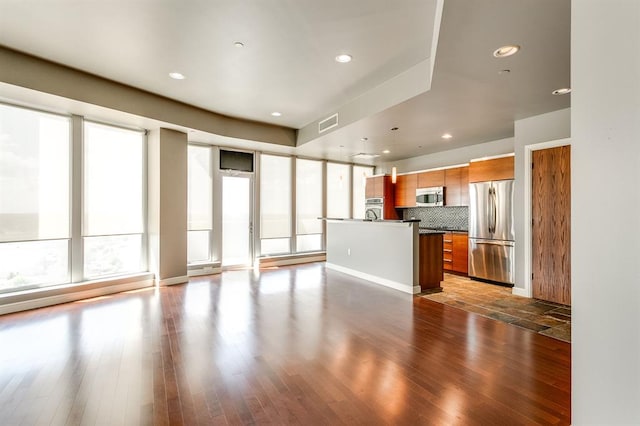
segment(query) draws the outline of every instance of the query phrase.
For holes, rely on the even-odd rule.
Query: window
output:
[[[308,160],[296,158],[296,252],[303,252],[322,250],[322,222],[318,218],[323,216],[323,165],[321,161]]]
[[[142,271],[145,267],[143,252],[145,179],[144,144],[145,137],[142,132],[123,129],[89,122],[85,122],[84,131],[83,234],[84,252],[84,278],[94,278]]]
[[[70,282],[70,152],[70,118],[4,105],[0,105],[0,292]]]
[[[291,157],[267,155],[262,154],[260,168],[260,220],[261,254],[265,255],[290,253],[291,247],[291,196],[292,192],[291,177]]]
[[[365,190],[367,177],[373,175],[373,167],[365,166],[353,166],[353,188],[352,192],[353,198],[353,218],[361,219],[365,219]]]
[[[188,263],[199,263],[211,261],[211,241],[213,225],[212,209],[213,205],[211,147],[189,145],[188,150],[188,221],[187,225],[188,233]]]
[[[329,162],[327,165],[327,174],[326,178],[327,192],[327,217],[334,218],[350,218],[350,205],[351,201],[350,196],[350,165],[334,163]]]

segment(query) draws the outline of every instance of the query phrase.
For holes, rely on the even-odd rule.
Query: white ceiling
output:
[[[0,0],[0,43],[8,47],[223,114],[302,129],[373,91],[419,63],[436,60],[431,89],[395,106],[357,120],[295,149],[298,154],[348,160],[354,152],[392,150],[390,154],[375,161],[393,160],[513,136],[513,120],[570,106],[570,98],[550,95],[552,90],[569,85],[570,0],[445,0],[439,35],[437,31],[437,0],[191,0],[84,0]],[[511,58],[495,59],[490,55],[496,47],[513,43],[523,46],[521,52]],[[350,53],[354,59],[350,64],[337,64],[333,58],[340,53]],[[216,136],[193,132],[189,139],[215,142]],[[174,81],[167,76],[172,70],[186,74],[186,80]],[[446,143],[440,137],[446,131],[455,137]],[[284,116],[275,119],[269,113],[279,110]],[[245,43],[245,48],[233,47],[236,40]],[[438,41],[436,53],[431,47],[434,40]],[[497,74],[501,69],[511,69],[510,73]],[[392,137],[390,127],[400,128]]]

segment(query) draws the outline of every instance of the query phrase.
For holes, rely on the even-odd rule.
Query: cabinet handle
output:
[[[444,262],[451,263],[452,261],[453,260],[447,259],[443,259]]]
[[[452,251],[452,249],[443,249],[443,251],[447,253],[451,253]]]
[[[452,240],[443,240],[444,243],[452,243]]]

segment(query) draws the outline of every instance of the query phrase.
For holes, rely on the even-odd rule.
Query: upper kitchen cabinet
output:
[[[383,217],[386,219],[398,219],[397,213],[395,210],[396,194],[395,187],[391,181],[391,176],[387,175],[379,176],[369,177],[366,179],[365,198],[383,198],[383,210],[384,208]]]
[[[466,166],[461,168],[460,181],[461,188],[460,193],[460,206],[469,206],[469,168],[470,167]]]
[[[416,190],[418,186],[418,174],[408,174],[406,175],[398,175],[397,178],[395,192],[395,207],[416,207]]]
[[[445,170],[438,170],[434,171],[422,172],[417,174],[417,188],[441,187],[445,186]]]
[[[457,167],[444,170],[445,202],[445,206],[469,206],[468,183],[469,183],[468,176],[469,167]]]
[[[501,180],[514,179],[514,156],[508,156],[488,160],[472,161],[469,166],[469,183]]]
[[[365,198],[377,198],[375,197],[383,198],[385,194],[384,193],[384,176],[376,176],[374,177],[368,177],[366,180],[365,194]]]
[[[461,172],[460,168],[452,168],[444,170],[445,176],[444,184],[445,188],[445,206],[460,206],[460,176]]]

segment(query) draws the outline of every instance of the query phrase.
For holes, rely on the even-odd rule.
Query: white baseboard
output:
[[[159,286],[167,286],[179,284],[187,283],[189,279],[188,275],[183,275],[185,276],[181,276],[175,277],[159,280],[157,282]]]
[[[327,262],[325,267],[347,274],[370,281],[388,287],[410,294],[417,294],[421,292],[421,286],[412,286],[395,281],[365,273],[345,267]]]
[[[512,290],[512,294],[515,295],[523,297],[531,298],[532,296],[524,289],[516,287],[513,287]]]
[[[138,281],[133,281],[125,283],[112,285],[107,285],[87,290],[74,291],[48,296],[20,301],[4,304],[0,304],[0,315],[28,310],[49,306],[102,296],[127,291],[136,290],[153,286],[155,281],[151,278]]]
[[[207,275],[212,275],[221,273],[221,267],[206,267],[202,268],[188,269],[188,277],[202,276]]]
[[[259,267],[285,266],[308,263],[326,261],[326,253],[319,253],[314,255],[302,255],[298,256],[294,255],[289,255],[281,257],[269,257],[259,258]]]

